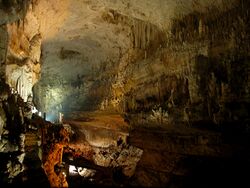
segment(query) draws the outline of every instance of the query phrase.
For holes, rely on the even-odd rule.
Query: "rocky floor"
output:
[[[24,135],[26,135],[25,144],[25,157],[23,162],[25,169],[23,173],[22,173],[14,180],[13,185],[18,187],[21,185],[25,187],[50,187],[49,184],[47,177],[44,172],[41,161],[39,157],[41,150],[39,152],[39,148],[38,144],[40,141],[40,136],[38,130],[30,130]]]
[[[96,187],[101,187],[105,186],[112,187],[159,187],[180,188],[193,187],[197,188],[234,186],[235,187],[249,187],[249,173],[246,173],[250,167],[249,135],[222,129],[212,130],[191,126],[187,127],[180,125],[160,127],[153,129],[143,126],[130,129],[117,115],[109,114],[98,114],[87,116],[81,113],[78,118],[67,119],[65,122],[70,123],[74,131],[78,131],[78,139],[71,143],[67,144],[67,149],[64,149],[64,154],[66,165],[73,164],[82,164],[91,168],[93,167],[97,172],[95,176],[86,178],[81,176],[67,175],[67,180],[69,187],[77,187],[81,186]],[[12,185],[16,186],[41,187],[51,187],[42,167],[40,157],[42,152],[39,148],[40,134],[38,130],[30,130],[26,132],[25,147],[24,172],[15,178]],[[71,154],[78,148],[80,152],[86,150],[85,153],[89,151],[94,152],[87,161],[82,159],[87,156],[75,158],[73,162],[66,154]],[[127,145],[116,147],[113,145],[121,132],[123,132],[127,131]],[[123,168],[118,168],[121,164],[128,165],[129,160],[136,160],[131,163],[137,163],[135,171],[125,170]],[[88,142],[102,144],[104,141],[107,145],[101,149],[97,146],[87,144]],[[138,162],[134,151],[143,151]],[[133,173],[129,176],[124,176],[124,172]],[[95,164],[88,163],[95,158]],[[107,136],[111,136],[107,141]]]
[[[237,143],[233,141],[233,137],[225,139],[225,135],[222,133],[206,130],[201,130],[191,127],[187,128],[183,127],[182,129],[166,128],[165,131],[157,131],[142,129],[130,131],[129,143],[144,150],[141,160],[137,165],[137,169],[134,178],[134,185],[140,186],[141,185],[149,187],[198,187],[225,187],[230,186],[241,187],[245,187],[250,185],[248,181],[249,177],[249,173],[245,173],[250,166],[249,153],[249,142]],[[234,138],[238,136],[235,133]]]
[[[128,176],[133,176],[136,165],[140,159],[143,152],[142,150],[127,143],[128,129],[128,125],[119,114],[112,114],[94,113],[88,114],[81,113],[77,116],[73,115],[73,117],[65,119],[64,122],[70,125],[75,134],[73,140],[68,144],[68,148],[64,149],[66,153],[74,156],[74,161],[69,161],[65,163],[80,166],[96,170],[96,174],[91,178],[72,176],[68,176],[68,182],[70,187],[76,187],[82,184],[86,185],[105,186],[122,186],[127,185],[126,179],[129,179]],[[73,150],[82,152],[82,158],[77,156],[72,152]],[[86,159],[90,161],[86,165]],[[89,150],[89,155],[87,151],[87,150]],[[67,157],[65,157],[66,161]]]
[[[228,129],[221,128],[209,129],[201,125],[197,126],[171,125],[160,126],[156,129],[152,129],[153,125],[149,127],[139,126],[133,129],[129,129],[127,143],[130,145],[143,150],[143,154],[136,168],[135,174],[131,177],[123,180],[122,185],[140,187],[213,187],[219,185],[223,187],[231,185],[237,186],[244,185],[250,185],[247,181],[249,175],[243,172],[250,167],[250,161],[249,140],[247,135],[243,135],[239,132]],[[99,122],[103,120],[102,127],[103,128],[108,119],[110,123],[109,128],[117,131],[123,128],[115,123],[115,118],[107,115],[96,115]],[[84,118],[84,114],[81,114],[78,119],[70,119],[76,124],[73,126],[85,126]],[[92,122],[95,118],[88,120],[86,126]]]

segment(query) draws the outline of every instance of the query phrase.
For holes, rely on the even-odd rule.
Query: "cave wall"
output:
[[[100,12],[100,24],[107,24],[107,30],[105,34],[102,28],[95,28],[98,32],[95,36],[89,35],[85,37],[80,36],[63,41],[46,41],[43,45],[43,52],[42,59],[43,63],[41,80],[36,84],[34,88],[36,95],[35,100],[40,110],[46,112],[55,119],[59,112],[69,112],[81,110],[96,110],[121,111],[118,105],[119,101],[115,93],[124,91],[119,91],[123,86],[121,78],[123,73],[119,70],[126,67],[129,50],[140,49],[138,52],[140,57],[145,57],[145,50],[153,49],[162,40],[160,36],[165,34],[154,24],[137,19],[129,17],[111,9],[104,10]],[[138,53],[134,53],[136,57]]]
[[[41,36],[39,30],[39,25],[35,16],[32,9],[32,3],[24,1],[26,9],[22,8],[23,13],[21,18],[17,13],[16,20],[9,20],[5,23],[1,25],[1,47],[1,72],[2,76],[11,87],[26,101],[29,95],[33,96],[32,87],[37,82],[40,77],[40,67],[41,43]],[[15,6],[14,4],[9,6]]]
[[[42,80],[35,86],[36,102],[41,111],[54,112],[55,117],[59,111],[93,110],[114,111],[120,113],[127,113],[136,118],[143,123],[154,122],[163,123],[183,123],[187,124],[204,121],[220,125],[222,122],[235,120],[237,121],[246,120],[248,116],[249,96],[249,23],[248,19],[249,3],[244,0],[240,0],[230,4],[223,3],[219,6],[208,5],[204,8],[194,8],[173,17],[169,28],[165,29],[147,21],[125,15],[114,9],[104,9],[95,22],[99,24],[106,24],[107,32],[111,33],[113,38],[106,34],[102,43],[98,35],[104,33],[97,25],[95,39],[92,35],[71,37],[64,41],[53,41],[44,43]],[[96,47],[91,49],[82,47],[83,43]],[[70,41],[76,42],[73,46]],[[115,40],[118,45],[113,45]]]
[[[234,6],[226,11],[222,11],[215,8],[209,9],[205,12],[196,11],[178,18],[172,20],[171,32],[167,34],[167,40],[160,43],[154,53],[143,59],[135,62],[130,59],[127,68],[119,71],[125,71],[126,82],[124,95],[120,99],[123,103],[121,104],[122,110],[131,114],[145,114],[140,117],[140,122],[148,122],[153,121],[170,123],[183,122],[187,124],[199,122],[208,122],[216,124],[221,124],[224,122],[237,121],[246,126],[249,115],[249,83],[249,22],[248,18],[249,6],[249,2],[245,1],[239,1]],[[130,56],[134,53],[138,49],[134,49]]]
[[[30,1],[1,0],[0,3],[0,162],[1,169],[0,174],[1,178],[0,183],[1,186],[6,186],[6,184],[12,182],[14,178],[24,171],[24,167],[23,163],[25,154],[24,146],[25,136],[24,132],[28,122],[27,121],[28,115],[30,118],[31,110],[26,104],[27,95],[32,93],[31,89],[33,82],[35,82],[37,76],[34,72],[35,69],[32,61],[36,61],[37,64],[40,58],[39,51],[40,51],[34,36],[31,30],[25,32],[24,26],[28,27],[27,20],[25,20],[30,3]],[[20,88],[21,83],[25,89],[21,90]]]
[[[0,60],[1,62],[0,67],[0,71],[1,77],[4,77],[5,73],[5,63],[8,46],[8,37],[7,24],[13,22],[17,21],[19,19],[23,18],[26,12],[27,8],[27,2],[25,1],[21,2],[19,1],[15,1],[9,0],[11,1],[0,1],[0,15],[1,19],[0,20],[0,31],[1,29],[0,38],[0,47],[1,45],[0,52]]]
[[[30,8],[28,14],[27,14],[24,21],[18,21],[7,25],[8,35],[8,46],[6,64],[6,79],[7,83],[17,91],[26,102],[29,95],[33,95],[32,89],[33,85],[37,82],[40,77],[40,66],[41,44],[41,36],[39,32],[39,26],[36,22],[32,22],[33,15]]]
[[[1,36],[0,45],[1,73],[11,87],[18,91],[24,100],[32,93],[32,87],[34,86],[36,104],[40,111],[47,112],[53,112],[55,116],[60,111],[93,110],[113,111],[133,115],[141,114],[143,121],[159,121],[168,123],[178,121],[187,123],[191,122],[208,121],[218,124],[226,119],[231,120],[245,119],[249,115],[247,110],[249,103],[249,29],[248,12],[249,3],[244,0],[237,0],[227,4],[222,2],[219,7],[209,3],[204,6],[198,3],[192,9],[186,4],[188,11],[184,11],[185,6],[181,4],[171,7],[179,13],[171,17],[165,15],[162,10],[162,18],[155,22],[151,19],[143,19],[149,12],[144,15],[134,17],[128,16],[123,8],[102,8],[85,4],[91,8],[84,11],[94,15],[92,20],[95,25],[81,23],[77,20],[72,20],[72,12],[79,11],[74,3],[67,3],[63,1],[61,8],[57,7],[58,1],[52,2],[46,1],[19,2],[20,1],[1,2],[3,19],[1,19]],[[164,18],[168,24],[160,28]],[[41,41],[43,37],[43,49],[41,61]],[[77,33],[79,28],[88,34]],[[17,11],[15,15],[5,7]],[[58,21],[48,18],[50,17],[58,17]],[[40,65],[43,61],[42,72]]]

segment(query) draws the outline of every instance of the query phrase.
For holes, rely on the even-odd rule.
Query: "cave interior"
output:
[[[0,0],[0,187],[16,186],[67,187],[95,186],[122,187],[158,187],[181,188],[192,187],[196,188],[225,187],[250,187],[249,177],[250,157],[250,23],[250,1],[243,0],[109,0]]]

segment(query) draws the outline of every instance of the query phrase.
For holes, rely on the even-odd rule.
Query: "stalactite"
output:
[[[156,47],[156,48],[161,45],[161,40],[165,40],[161,37],[163,37],[163,32],[155,25],[151,24],[151,23],[139,20],[133,20],[133,26],[131,27],[132,31],[131,30],[132,34],[134,43],[134,48],[137,48],[145,50],[146,49],[152,46]]]

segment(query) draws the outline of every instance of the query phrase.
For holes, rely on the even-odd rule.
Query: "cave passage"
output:
[[[250,187],[248,171],[250,164],[250,50],[250,0],[121,0],[0,0],[0,187],[18,186],[67,187],[95,186],[120,187],[176,187],[180,188],[193,187]]]

